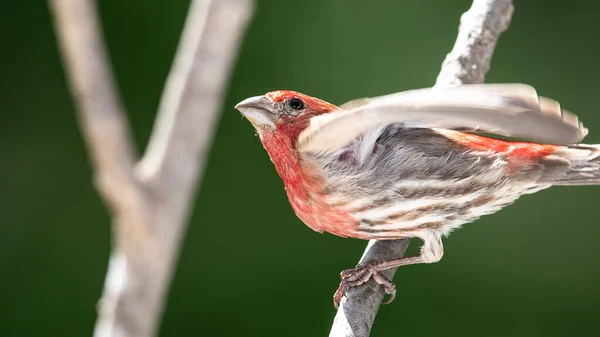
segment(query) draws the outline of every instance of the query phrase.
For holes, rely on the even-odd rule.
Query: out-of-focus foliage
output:
[[[330,298],[338,283],[338,271],[355,265],[366,243],[313,233],[292,214],[281,183],[250,125],[232,108],[240,99],[275,89],[293,89],[334,102],[433,85],[444,56],[454,43],[460,16],[470,5],[470,0],[379,0],[369,1],[315,0],[260,0],[233,75],[222,118],[169,299],[161,336],[205,335],[226,336],[326,336],[335,313]],[[60,62],[46,2],[38,0],[0,1],[0,244],[0,336],[83,336],[92,334],[96,302],[101,293],[110,243],[109,217],[91,182],[91,171]],[[446,255],[439,264],[405,267],[397,274],[398,296],[393,305],[381,307],[373,332],[373,336],[575,336],[596,332],[600,303],[600,226],[598,214],[600,187],[561,187],[524,197],[515,205],[465,227],[445,241]],[[568,109],[577,113],[591,131],[586,141],[600,144],[600,113],[597,107],[600,44],[599,1],[518,1],[511,28],[501,37],[487,82],[522,82],[534,85],[540,93],[558,100]],[[188,1],[105,1],[100,4],[106,39],[139,148],[145,146],[187,9]]]

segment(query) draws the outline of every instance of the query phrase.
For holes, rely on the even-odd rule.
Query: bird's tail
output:
[[[568,146],[560,147],[547,157],[545,165],[548,174],[547,176],[553,185],[600,185],[600,145],[581,145]]]

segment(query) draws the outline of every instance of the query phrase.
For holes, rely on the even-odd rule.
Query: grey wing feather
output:
[[[361,99],[345,103],[340,110],[313,118],[309,127],[301,133],[297,145],[298,150],[302,152],[327,152],[336,150],[369,129],[380,126],[398,124],[411,128],[439,128],[475,132],[491,133],[508,137],[515,137],[536,142],[564,145],[578,143],[586,136],[588,132],[574,115],[560,107],[559,103],[549,98],[539,97],[533,87],[521,84],[477,84],[446,88],[430,88],[407,91],[368,99]]]

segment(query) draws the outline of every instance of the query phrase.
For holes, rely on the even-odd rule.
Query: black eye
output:
[[[301,110],[305,108],[305,104],[304,103],[301,99],[297,98],[292,98],[289,102],[291,108],[295,109],[296,110]]]

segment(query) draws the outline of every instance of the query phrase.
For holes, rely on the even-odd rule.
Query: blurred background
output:
[[[327,336],[335,312],[330,299],[339,282],[339,270],[355,266],[367,242],[314,233],[292,214],[281,182],[253,130],[232,106],[244,98],[276,89],[293,89],[337,103],[356,98],[433,85],[444,57],[455,41],[460,15],[469,8],[471,0],[375,0],[371,1],[327,0],[259,0],[256,15],[244,40],[223,108],[222,119],[199,194],[166,309],[160,336],[202,335],[237,336]],[[0,1],[0,154],[0,336],[90,336],[93,330],[96,304],[102,290],[110,246],[110,217],[91,183],[92,173],[63,73],[47,3],[39,0]],[[463,228],[445,241],[445,256],[439,264],[404,267],[397,274],[398,296],[394,304],[380,308],[372,336],[577,336],[596,331],[600,305],[600,226],[598,214],[600,187],[558,187],[522,198],[514,205]],[[564,107],[577,113],[591,131],[586,143],[600,143],[600,114],[597,107],[600,44],[599,1],[517,1],[511,27],[500,39],[487,82],[524,82],[535,86],[542,95],[558,99]],[[189,2],[148,0],[99,1],[107,44],[140,152],[148,140],[164,82],[172,60]],[[410,250],[415,252],[421,243],[414,240]]]

